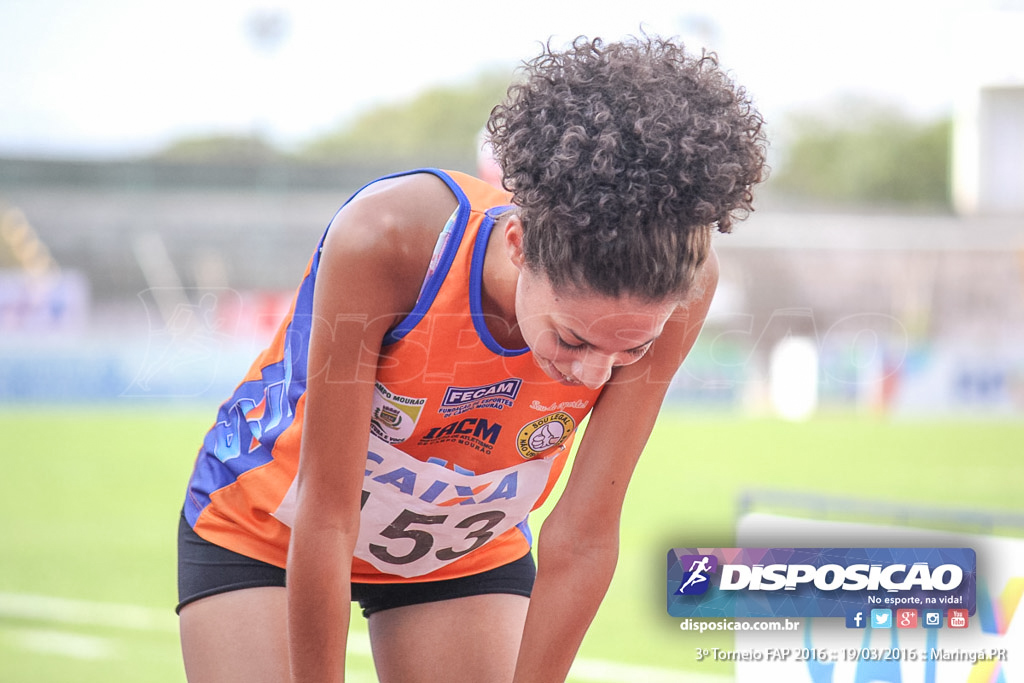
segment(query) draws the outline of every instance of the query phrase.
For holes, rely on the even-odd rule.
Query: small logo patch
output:
[[[564,412],[557,412],[545,416],[531,422],[521,428],[516,439],[517,447],[521,455],[527,459],[531,459],[544,452],[561,445],[570,437],[575,427],[575,423],[572,417]]]
[[[408,397],[392,393],[382,384],[378,381],[374,395],[371,417],[371,432],[373,436],[389,444],[401,443],[410,437],[414,429],[426,402],[426,398]]]

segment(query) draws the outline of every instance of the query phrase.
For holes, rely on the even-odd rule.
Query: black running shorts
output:
[[[182,514],[178,532],[178,585],[179,601],[176,611],[193,601],[216,594],[247,588],[286,585],[286,571],[279,567],[233,552],[202,539],[189,525]],[[520,559],[480,574],[448,580],[391,584],[351,583],[352,599],[359,602],[364,618],[385,609],[483,594],[511,594],[530,597],[537,570],[532,555],[528,553]]]

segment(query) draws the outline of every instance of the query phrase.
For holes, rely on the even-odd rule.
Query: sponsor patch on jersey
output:
[[[391,392],[381,383],[377,381],[373,401],[373,407],[371,415],[371,432],[373,436],[389,444],[401,443],[410,437],[414,429],[427,399],[404,396]]]
[[[517,447],[521,455],[527,459],[531,459],[544,452],[561,445],[571,436],[575,426],[575,422],[569,414],[559,411],[542,417],[529,423],[521,428],[516,439]]]
[[[468,417],[460,420],[456,420],[441,427],[433,427],[419,439],[419,445],[453,444],[470,447],[487,454],[491,453],[498,439],[502,428],[501,424],[490,422],[485,418]]]
[[[487,385],[467,387],[450,386],[446,389],[444,398],[438,410],[444,417],[452,417],[473,409],[492,408],[500,410],[512,406],[521,388],[522,380],[518,378],[509,378]]]

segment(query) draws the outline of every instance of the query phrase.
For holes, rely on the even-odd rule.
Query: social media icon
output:
[[[918,613],[916,609],[898,609],[896,615],[896,624],[897,628],[917,628],[918,622]]]
[[[892,613],[891,609],[871,609],[871,624],[872,628],[892,628]]]
[[[959,628],[957,629],[967,628],[969,621],[968,610],[964,609],[951,609],[947,612],[949,628]]]
[[[846,612],[846,628],[866,628],[867,624],[867,618],[864,610],[854,610]]]
[[[942,610],[924,610],[922,614],[923,627],[928,628],[941,628],[943,621]]]

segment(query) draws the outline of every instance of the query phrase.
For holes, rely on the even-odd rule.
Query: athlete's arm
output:
[[[377,183],[360,194],[336,216],[324,241],[314,296],[314,319],[309,346],[307,392],[296,408],[302,412],[303,432],[297,483],[297,508],[288,557],[288,619],[290,659],[293,682],[344,681],[344,661],[351,601],[351,564],[359,527],[361,491],[365,467],[376,368],[384,334],[413,307],[437,234],[457,203],[450,191],[435,177],[416,175]]]
[[[593,411],[563,493],[544,524],[538,541],[538,576],[531,600],[514,681],[533,683],[564,680],[586,632],[608,588],[617,562],[620,514],[628,483],[657,418],[668,384],[695,341],[704,320],[717,283],[718,267],[713,252],[698,276],[692,295],[679,307],[646,357],[634,364],[616,369]]]

